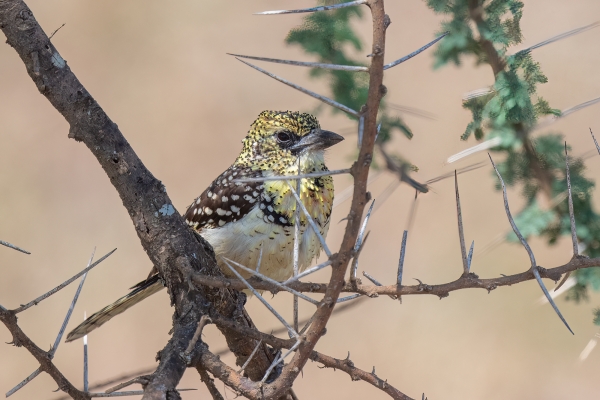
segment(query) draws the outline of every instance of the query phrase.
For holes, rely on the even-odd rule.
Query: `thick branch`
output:
[[[208,244],[192,233],[172,204],[163,185],[144,166],[120,131],[76,77],[37,22],[28,6],[22,0],[0,0],[0,27],[6,36],[8,42],[17,52],[38,89],[64,117],[70,125],[69,137],[84,143],[95,156],[117,191],[131,218],[142,245],[150,259],[165,281],[175,308],[175,323],[174,336],[163,352],[163,361],[147,387],[147,398],[166,398],[167,391],[173,390],[185,367],[185,361],[167,356],[167,352],[177,350],[187,338],[187,333],[195,328],[201,316],[215,309],[225,316],[231,316],[238,307],[237,293],[219,297],[218,290],[189,290],[184,271],[202,271],[208,275],[217,276],[221,275]],[[236,336],[231,332],[225,332],[228,341],[238,344],[232,350],[239,357],[250,354],[256,343]],[[250,372],[256,368],[266,370],[269,364],[266,354],[254,358]]]

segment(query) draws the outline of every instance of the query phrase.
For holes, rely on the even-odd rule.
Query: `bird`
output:
[[[242,150],[232,165],[216,178],[188,208],[185,217],[186,224],[203,237],[213,247],[217,263],[224,275],[231,277],[235,276],[227,264],[232,265],[245,279],[252,274],[234,266],[238,263],[278,281],[283,281],[293,276],[295,225],[299,224],[299,236],[298,266],[300,271],[305,270],[321,250],[321,243],[304,213],[295,214],[296,200],[290,188],[290,183],[296,187],[297,180],[248,180],[248,178],[261,178],[327,172],[324,156],[325,150],[343,140],[341,135],[322,129],[316,117],[310,114],[294,111],[267,111],[260,112],[243,141]],[[145,280],[132,287],[132,291],[115,302],[92,315],[68,334],[67,342],[83,337],[115,316],[164,288],[160,275],[156,271]],[[300,178],[298,195],[323,237],[327,235],[333,206],[334,188],[331,175]]]

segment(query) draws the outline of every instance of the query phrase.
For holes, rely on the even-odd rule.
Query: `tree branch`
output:
[[[94,155],[113,184],[130,216],[144,250],[166,283],[172,303],[175,307],[174,332],[172,339],[162,352],[161,363],[147,387],[145,398],[166,399],[167,392],[174,390],[185,368],[185,361],[172,353],[184,348],[192,337],[201,315],[218,312],[231,318],[238,307],[238,294],[220,295],[218,290],[191,290],[187,283],[186,274],[190,271],[202,271],[212,276],[221,276],[210,247],[205,241],[189,229],[173,205],[162,183],[151,174],[140,160],[118,128],[79,81],[37,22],[28,6],[22,0],[0,0],[0,28],[6,36],[8,44],[14,48],[22,60],[29,75],[38,89],[63,116],[70,125],[69,137],[85,144]],[[251,353],[257,343],[236,336],[232,331],[223,332],[236,356],[243,358]],[[247,370],[249,374],[268,368],[269,364],[266,352],[255,358]]]

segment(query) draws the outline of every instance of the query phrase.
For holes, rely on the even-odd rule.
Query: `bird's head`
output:
[[[323,153],[325,149],[341,141],[343,137],[330,131],[322,130],[316,118],[310,114],[290,111],[263,111],[253,123],[249,132],[243,141],[243,149],[235,164],[249,166],[282,173],[298,163],[307,164],[323,160]]]

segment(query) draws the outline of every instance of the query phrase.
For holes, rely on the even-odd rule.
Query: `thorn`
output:
[[[568,109],[562,110],[560,116],[552,116],[545,118],[542,120],[529,131],[531,132],[543,128],[554,122],[558,120],[566,117],[571,114],[586,108],[600,102],[600,97],[581,103]]]
[[[240,374],[242,374],[245,369],[248,365],[258,350],[262,344],[262,340],[260,340],[248,358],[244,363],[238,372]]]
[[[577,257],[579,253],[578,252],[578,243],[576,231],[576,224],[574,214],[571,185],[570,173],[567,147],[567,143],[565,140],[565,156],[566,174],[568,194],[568,201],[570,221],[571,234],[572,238],[573,250],[573,257]]]
[[[586,31],[593,28],[599,26],[600,22],[594,22],[594,23],[578,28],[565,32],[543,41],[527,48],[516,53],[517,54],[522,54],[555,42],[569,37]]]
[[[593,139],[598,152],[600,155],[600,147],[595,137],[591,128],[590,126],[589,131],[590,129],[590,133]]]
[[[301,273],[294,277],[289,278],[289,279],[282,283],[282,285],[288,285],[293,282],[299,280],[299,279],[318,271],[325,267],[330,266],[332,261],[328,260],[316,266],[310,268]]]
[[[342,104],[324,96],[318,94],[293,83],[269,72],[261,68],[243,60],[236,58],[239,61],[274,79],[291,87],[304,93],[325,103],[329,105],[337,108],[353,116],[358,118],[360,117],[359,113]],[[347,4],[346,2],[341,4]]]
[[[552,306],[554,310],[570,332],[574,334],[570,327],[560,312],[558,308],[548,292],[540,276],[533,252],[527,242],[522,235],[516,225],[510,211],[508,201],[506,187],[501,175],[500,174],[493,161],[491,155],[488,155],[496,173],[500,180],[503,192],[504,204],[507,217],[514,232],[517,236],[528,254],[531,262],[531,270],[535,277],[543,292]]]
[[[230,259],[222,256],[223,259],[232,263],[243,270],[252,274],[260,278],[265,281],[274,285],[281,289],[285,290],[313,304],[317,305],[319,302],[307,296],[302,293],[290,288],[283,284],[271,278]]]
[[[397,277],[397,286],[399,287],[402,285],[403,269],[405,254],[405,250],[407,241],[407,237],[408,231],[404,229],[401,245],[400,255],[398,268]]]
[[[312,217],[301,200],[296,191],[291,184],[287,182],[289,188],[296,199],[312,228],[314,232],[318,238],[322,246],[324,251],[329,258],[333,255],[332,254],[327,245],[320,231]]]
[[[321,6],[309,8],[292,10],[278,10],[255,13],[255,15],[275,15],[295,13],[308,13],[313,12],[324,11],[352,6],[365,4],[368,0],[358,0],[349,2],[331,5]]]
[[[262,380],[261,379],[261,384],[265,382],[268,378],[270,375],[272,370],[280,363],[290,354],[295,351],[300,344],[301,342],[298,336],[297,338],[297,342],[284,354],[275,359],[268,369],[267,370]]]
[[[457,211],[458,229],[460,246],[463,265],[463,275],[467,275],[469,272],[469,264],[465,245],[464,232],[462,217],[458,184],[457,178],[457,174],[456,169],[454,173],[455,179],[455,187],[456,203]]]
[[[471,272],[470,271],[474,247],[474,239],[471,244],[467,259],[467,273]]]
[[[24,305],[21,305],[18,309],[13,310],[15,314],[24,311],[29,308],[40,303],[40,302],[54,294],[62,289],[67,286],[78,278],[90,271],[93,268],[99,264],[115,252],[116,248],[110,252],[69,279],[51,290],[28,303]]]
[[[410,59],[419,54],[433,45],[450,33],[448,32],[444,32],[443,34],[435,39],[424,46],[413,52],[395,61],[388,64],[384,65],[383,69],[386,70],[402,63]]]
[[[569,278],[571,273],[570,271],[566,273],[563,278],[557,286],[555,287],[554,292],[558,291],[565,283]]]
[[[0,244],[18,251],[26,254],[30,255],[31,253],[21,248],[4,241],[0,240]]]
[[[251,56],[237,54],[227,53],[226,54],[236,57],[261,61],[284,64],[288,65],[301,66],[315,68],[320,68],[334,70],[342,70],[354,72],[367,72],[369,67],[361,66],[354,66],[333,64],[312,62],[308,62],[288,60],[270,58]]]
[[[276,310],[266,301],[260,293],[249,284],[247,280],[243,278],[241,274],[234,268],[231,266],[227,260],[222,258],[226,266],[232,271],[234,275],[244,283],[248,288],[267,308],[284,326],[287,330],[289,334],[298,339],[298,334],[294,330]]]
[[[562,315],[554,301],[550,295],[543,282],[539,274],[538,268],[534,268],[533,271],[532,271],[538,283],[544,294],[555,311],[561,320],[570,332],[574,335],[574,333]]]
[[[336,300],[336,304],[344,302],[355,299],[361,296],[362,295],[357,293],[346,297],[340,298],[338,298],[337,302]]]
[[[355,255],[354,258],[351,271],[351,276],[350,278],[351,282],[356,283],[356,277],[358,265],[358,253],[362,246],[364,234],[376,200],[373,200],[366,215],[359,232],[354,248]]]

